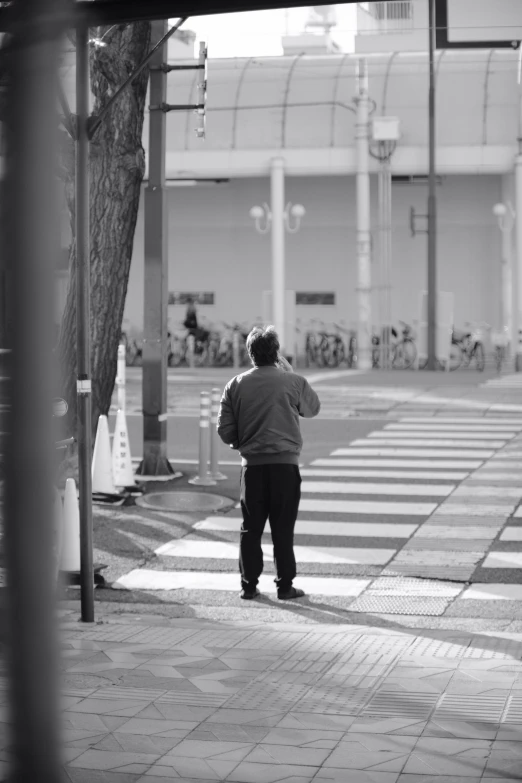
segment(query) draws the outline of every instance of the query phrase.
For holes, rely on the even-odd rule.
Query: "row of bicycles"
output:
[[[246,341],[249,331],[244,325],[236,323],[232,324],[223,323],[224,330],[211,329],[200,327],[194,330],[187,330],[181,327],[173,333],[169,332],[168,357],[168,363],[170,367],[188,366],[192,360],[195,367],[208,366],[221,367],[234,366],[234,351],[238,352],[239,366],[248,366],[249,360],[246,345]],[[124,332],[121,338],[126,347],[126,366],[140,366],[142,362],[142,345],[137,339],[130,339]],[[192,347],[193,354],[191,358],[191,336],[193,340]]]
[[[246,344],[250,327],[237,323],[223,323],[223,329],[201,327],[191,331],[185,330],[181,327],[169,335],[168,365],[174,367],[193,364],[195,366],[232,367],[237,352],[237,362],[241,367],[250,365]],[[329,328],[321,321],[312,321],[308,330],[304,331],[300,325],[296,326],[296,331],[304,343],[304,356],[306,368],[312,366],[334,368],[343,366],[357,368],[357,334],[355,329],[336,323]],[[383,327],[379,332],[372,335],[372,365],[374,369],[424,369],[428,363],[425,357],[419,357],[413,326],[401,320],[398,326]],[[453,370],[469,368],[484,371],[486,364],[485,340],[491,329],[490,325],[468,323],[463,330],[453,330],[448,361],[438,361],[439,368]],[[129,339],[124,332],[122,339],[126,346],[126,362],[128,366],[140,366],[142,359],[142,347],[137,339]],[[495,359],[499,372],[503,359],[503,348],[495,347]]]
[[[419,357],[413,327],[404,321],[399,321],[400,327],[385,327],[372,335],[372,368],[377,369],[396,369],[405,370],[414,368],[425,369],[427,365],[427,357]],[[305,340],[305,357],[307,366],[313,364],[320,367],[338,367],[344,363],[350,368],[357,366],[357,337],[355,329],[348,330],[338,324],[334,324],[334,330],[328,330],[323,326],[316,330],[307,332]],[[463,330],[453,329],[448,361],[438,361],[438,368],[452,371],[470,368],[482,372],[486,365],[486,340],[491,328],[490,324],[469,322]],[[495,347],[495,360],[497,368],[500,372],[505,353],[504,346],[497,340]]]

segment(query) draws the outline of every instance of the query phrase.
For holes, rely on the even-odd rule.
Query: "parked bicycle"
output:
[[[489,325],[484,323],[480,324],[475,324],[468,322],[465,326],[472,327],[462,331],[453,330],[451,344],[452,349],[450,357],[450,370],[455,370],[461,367],[468,369],[474,361],[477,370],[482,372],[485,368],[485,349],[483,340],[484,330],[492,329]]]
[[[411,325],[399,319],[399,323],[402,327],[400,337],[398,330],[393,326],[384,326],[381,335],[374,335],[372,338],[372,366],[379,369],[381,365],[382,348],[383,344],[389,346],[389,357],[391,368],[405,370],[413,367],[417,357],[417,349]]]

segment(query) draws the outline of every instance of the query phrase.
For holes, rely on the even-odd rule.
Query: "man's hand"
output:
[[[292,366],[283,355],[279,355],[277,363],[277,366],[283,371],[289,372],[293,372],[293,370]]]

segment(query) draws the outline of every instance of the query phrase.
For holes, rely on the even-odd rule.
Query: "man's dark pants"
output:
[[[275,580],[279,591],[288,591],[296,575],[296,563],[293,548],[293,538],[300,498],[301,476],[297,465],[289,464],[266,464],[242,467],[240,481],[243,522],[240,538],[240,567],[242,587],[249,591],[254,591],[263,570],[263,557],[261,542],[267,519],[270,523],[277,579]]]

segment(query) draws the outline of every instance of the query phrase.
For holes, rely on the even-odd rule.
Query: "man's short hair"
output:
[[[277,362],[280,345],[278,337],[273,326],[269,326],[265,328],[254,327],[247,338],[246,344],[249,355],[255,367],[273,365]]]

